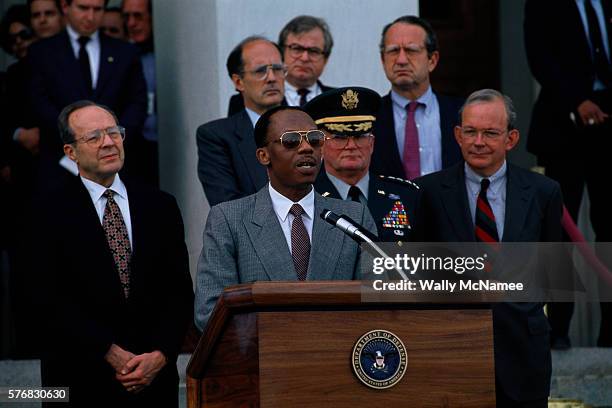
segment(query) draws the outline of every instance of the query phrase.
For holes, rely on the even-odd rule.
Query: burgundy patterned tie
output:
[[[108,188],[103,195],[107,200],[102,223],[108,244],[111,250],[124,294],[126,298],[129,296],[130,284],[131,247],[129,239],[128,232],[118,205],[113,197],[114,192]]]
[[[302,214],[304,214],[304,209],[298,204],[293,204],[289,212],[294,216],[294,219],[291,228],[291,248],[293,261],[298,279],[301,281],[306,280],[311,246],[308,233],[302,219]]]
[[[406,107],[407,111],[407,116],[405,126],[405,137],[403,155],[403,164],[406,178],[410,180],[414,179],[420,176],[420,164],[419,141],[418,132],[415,119],[415,113],[419,103],[415,101],[411,101]]]
[[[485,178],[481,180],[481,189],[477,200],[475,220],[475,229],[476,241],[492,243],[493,242],[499,242],[498,232],[497,230],[495,216],[486,195],[490,183],[489,179]]]

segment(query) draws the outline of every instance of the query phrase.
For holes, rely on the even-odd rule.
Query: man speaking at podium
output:
[[[325,198],[315,192],[313,186],[321,165],[321,148],[325,139],[323,132],[319,130],[310,116],[297,107],[280,106],[263,113],[255,127],[256,156],[260,164],[266,167],[269,183],[257,193],[237,200],[222,203],[213,207],[208,216],[203,236],[203,249],[199,260],[196,281],[195,321],[199,329],[203,330],[221,292],[228,286],[255,281],[320,280],[347,280],[359,278],[359,245],[320,217],[322,210],[327,209],[339,215],[347,215],[370,231],[376,232],[375,223],[368,211],[361,203]]]

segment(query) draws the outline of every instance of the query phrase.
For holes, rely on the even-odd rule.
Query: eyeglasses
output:
[[[390,44],[384,47],[383,47],[382,51],[385,56],[391,57],[395,57],[399,56],[401,50],[403,49],[405,54],[410,57],[413,57],[419,54],[425,49],[425,45],[409,44],[403,46],[396,44]]]
[[[289,55],[294,58],[297,58],[303,55],[304,52],[307,52],[309,58],[315,61],[320,60],[324,55],[324,51],[317,47],[304,47],[298,44],[292,44],[285,46],[289,51]]]
[[[76,143],[80,141],[88,144],[94,146],[99,146],[103,143],[104,136],[108,135],[111,139],[115,142],[119,140],[124,140],[125,136],[125,128],[120,126],[114,126],[104,129],[98,129],[90,132],[83,137],[74,139],[72,143]]]
[[[343,149],[348,145],[349,139],[352,139],[357,147],[363,147],[367,146],[369,142],[371,137],[373,137],[372,133],[360,133],[362,134],[350,135],[341,135],[333,134],[326,138],[326,143],[329,143],[330,147],[338,149]]]
[[[275,76],[281,76],[284,78],[287,74],[287,69],[286,65],[282,64],[268,64],[266,65],[262,65],[250,71],[242,71],[243,74],[248,73],[254,76],[258,80],[265,80],[268,76],[269,71],[271,70]]]
[[[297,131],[290,131],[283,133],[279,139],[273,141],[277,143],[281,143],[283,147],[290,150],[298,148],[301,144],[304,138],[309,143],[311,147],[316,148],[321,147],[325,140],[325,136],[323,132],[319,130],[315,130],[303,131],[295,130]]]
[[[479,129],[468,127],[460,127],[463,138],[472,139],[476,138],[479,133],[481,134],[483,138],[489,140],[493,140],[502,136],[507,132],[502,130],[494,129]]]
[[[11,44],[13,44],[19,39],[23,41],[26,41],[31,39],[35,36],[34,35],[33,31],[28,28],[23,28],[23,29],[16,33],[8,35],[11,42]]]

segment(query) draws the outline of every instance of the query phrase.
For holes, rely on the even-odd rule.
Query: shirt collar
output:
[[[255,126],[261,115],[250,109],[245,107],[245,109],[252,123],[253,127]]]
[[[489,177],[487,177],[490,181],[489,189],[493,195],[497,194],[505,179],[507,171],[507,164],[505,160],[499,170]],[[466,180],[474,186],[477,186],[479,192],[480,188],[481,180],[485,178],[473,171],[466,161],[464,164]]]
[[[272,187],[271,183],[268,183],[269,191],[271,198],[273,207],[277,215],[278,215],[282,222],[286,221],[289,211],[294,203],[293,201],[284,196]],[[311,185],[311,191],[297,203],[301,205],[305,212],[305,215],[314,221],[314,189]]]
[[[124,199],[127,199],[127,192],[126,188],[124,184],[120,179],[119,175],[117,174],[114,179],[113,183],[108,188],[84,177],[80,175],[80,178],[90,195],[93,202],[97,202],[102,196],[107,189],[112,190],[115,194]]]
[[[345,200],[347,199],[349,190],[351,186],[344,181],[328,173],[326,173],[331,182],[338,191],[342,199]],[[368,199],[369,178],[370,178],[369,171],[366,175],[355,184],[359,189],[366,199]]]
[[[433,91],[431,86],[429,86],[424,94],[421,95],[416,101],[421,104],[425,106],[425,114],[428,115],[430,111],[433,104],[433,100],[434,96]],[[391,90],[391,98],[394,104],[398,107],[405,112],[405,106],[412,101],[397,93],[393,90]]]
[[[285,79],[285,89],[286,93],[288,91],[293,93],[297,95],[297,90],[299,89],[295,87],[287,81]],[[309,95],[314,95],[318,89],[318,81],[317,81],[312,85],[305,88],[309,90]]]
[[[82,36],[74,30],[68,23],[66,27],[67,32],[71,41],[76,42],[78,43],[78,39]],[[93,34],[89,36],[90,40],[90,42],[97,42],[99,38],[99,32],[97,29]]]

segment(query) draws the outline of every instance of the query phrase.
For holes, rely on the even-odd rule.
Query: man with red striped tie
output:
[[[441,242],[561,242],[562,195],[558,183],[544,176],[522,169],[507,162],[506,155],[519,142],[519,131],[515,128],[516,116],[511,99],[493,89],[482,89],[470,95],[461,109],[461,125],[455,128],[455,137],[460,147],[464,161],[447,169],[416,179],[422,190],[417,221],[413,232],[416,241]],[[546,407],[550,388],[551,360],[549,338],[550,327],[544,314],[542,303],[497,303],[492,306],[493,316],[497,407]]]

